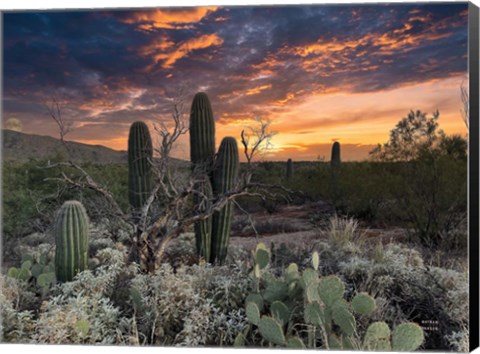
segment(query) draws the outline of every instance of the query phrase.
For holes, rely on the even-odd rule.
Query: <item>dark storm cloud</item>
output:
[[[46,99],[59,94],[65,99],[73,117],[87,122],[128,124],[138,118],[153,121],[168,116],[169,105],[168,97],[173,97],[181,86],[187,90],[187,103],[198,90],[208,91],[218,120],[243,119],[254,114],[269,116],[289,108],[290,104],[300,102],[313,93],[338,91],[363,92],[386,90],[410,83],[418,83],[466,72],[467,34],[466,4],[396,5],[335,5],[319,6],[200,8],[119,11],[12,13],[4,14],[4,108],[7,115],[28,113],[28,119],[49,120],[42,107]],[[106,129],[107,125],[98,126],[94,129]]]

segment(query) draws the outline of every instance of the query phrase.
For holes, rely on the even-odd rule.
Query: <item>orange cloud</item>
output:
[[[211,13],[216,11],[219,7],[214,6],[210,7],[199,7],[170,9],[160,9],[135,12],[128,18],[122,21],[129,24],[137,24],[139,29],[146,31],[150,31],[161,28],[168,29],[174,29],[191,28],[190,24],[199,22]]]
[[[331,42],[323,42],[319,42],[308,44],[302,47],[302,46],[293,47],[289,52],[299,56],[304,57],[308,56],[312,54],[321,54],[331,52],[343,51],[348,48],[355,48],[363,43],[360,41],[347,41],[341,42],[335,41]]]
[[[286,45],[274,54],[270,54],[262,63],[252,66],[261,73],[273,73],[279,66],[280,58],[292,57],[290,60],[298,59],[298,65],[308,72],[320,72],[322,76],[331,76],[335,74],[347,72],[351,73],[361,71],[375,70],[378,66],[372,64],[367,58],[373,55],[392,55],[400,52],[404,53],[413,50],[425,42],[432,42],[452,36],[451,29],[464,24],[463,20],[449,18],[433,23],[430,14],[422,15],[418,12],[412,12],[410,17],[401,27],[382,34],[374,33],[369,33],[357,38],[335,39],[329,41],[320,39],[317,41],[298,46],[290,46]],[[431,25],[419,32],[411,32],[419,22],[427,22]],[[356,59],[355,63],[351,62],[353,55]],[[364,48],[373,48],[376,50],[368,50]]]
[[[263,91],[271,88],[272,86],[272,84],[268,84],[266,85],[258,86],[247,90],[246,94],[247,96],[254,95],[258,94]]]
[[[176,44],[166,36],[159,36],[157,37],[156,37],[154,41],[153,41],[149,44],[140,48],[139,53],[140,55],[144,56],[148,56],[153,55],[156,53],[165,51],[171,48]]]
[[[212,46],[221,46],[223,43],[223,39],[216,34],[208,34],[198,37],[186,40],[177,45],[167,38],[162,37],[148,45],[141,48],[139,53],[144,56],[152,56],[155,62],[163,61],[162,66],[164,68],[172,68],[177,61],[189,55],[193,51],[208,48]]]

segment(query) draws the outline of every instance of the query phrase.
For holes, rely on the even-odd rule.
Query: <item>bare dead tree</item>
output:
[[[249,184],[250,183],[253,171],[252,161],[257,157],[266,154],[272,146],[271,141],[273,137],[278,133],[270,130],[271,121],[263,118],[259,116],[255,116],[255,125],[247,127],[241,132],[241,141],[244,151],[244,155],[247,161],[247,169],[244,178],[244,184]]]
[[[69,145],[65,140],[66,135],[73,130],[73,122],[64,115],[65,102],[54,96],[44,104],[48,114],[54,121],[57,125],[59,132],[61,142],[64,147],[67,154],[66,161],[51,164],[50,160],[47,166],[40,167],[51,169],[58,167],[62,167],[65,169],[71,168],[76,172],[76,176],[68,175],[64,170],[60,173],[60,177],[45,178],[45,181],[54,181],[75,188],[92,190],[101,196],[107,203],[108,209],[114,216],[119,218],[124,222],[131,224],[129,216],[123,212],[122,208],[118,204],[110,191],[104,186],[94,180],[86,170],[74,161],[73,153]]]
[[[44,103],[46,109],[48,114],[54,121],[58,127],[60,137],[60,141],[66,146],[65,140],[64,139],[67,134],[72,131],[73,126],[73,122],[71,120],[67,120],[62,114],[63,109],[65,105],[64,101],[61,100],[54,95],[50,100]]]

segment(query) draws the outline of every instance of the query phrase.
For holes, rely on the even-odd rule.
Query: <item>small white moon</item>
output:
[[[23,126],[20,120],[12,117],[13,118],[9,118],[5,123],[5,128],[11,130],[15,131],[20,132],[23,130]]]

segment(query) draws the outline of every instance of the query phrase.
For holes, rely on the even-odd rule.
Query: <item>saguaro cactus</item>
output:
[[[287,180],[290,180],[293,176],[293,163],[292,159],[288,159],[287,164],[286,176]]]
[[[238,175],[239,163],[238,147],[235,138],[231,137],[225,137],[221,143],[215,163],[214,168],[214,176],[213,190],[216,196],[220,197],[233,189]],[[213,216],[212,235],[212,242],[211,263],[223,263],[226,258],[233,214],[233,203],[229,202],[219,212],[215,212]]]
[[[195,223],[194,228],[196,243],[197,254],[207,261],[210,261],[211,253],[212,218],[210,217],[205,220]],[[197,181],[194,186],[193,202],[197,212],[202,213],[208,211],[212,204],[213,194],[211,184],[207,176],[205,175],[203,180]]]
[[[339,166],[341,162],[340,148],[340,144],[337,140],[332,146],[331,159],[331,166],[334,167]]]
[[[190,128],[190,146],[191,160],[193,164],[193,168],[197,170],[202,168],[203,172],[207,172],[211,179],[212,176],[212,169],[214,161],[215,151],[215,125],[212,108],[210,102],[206,93],[201,92],[196,94],[193,100],[191,108],[189,130]]]
[[[88,218],[85,209],[81,203],[77,201],[66,201],[57,214],[55,225],[55,241],[56,245],[55,262],[55,269],[57,280],[64,282],[71,281],[75,275],[86,269],[88,265],[88,238],[89,234],[88,223]]]
[[[212,193],[213,167],[215,152],[215,125],[212,108],[208,97],[205,93],[201,92],[196,94],[193,100],[191,108],[189,127],[190,135],[190,148],[193,176],[197,181],[194,187],[194,193],[193,198],[194,208],[199,212],[204,212],[210,204],[209,198],[212,199]],[[197,250],[198,255],[209,261],[211,254],[211,238],[212,218],[197,222],[194,226]]]
[[[340,195],[341,189],[340,191],[339,181],[341,177],[341,173],[340,168],[341,164],[340,153],[340,143],[335,141],[332,146],[331,163],[331,179],[330,186],[331,184],[330,191],[332,200],[335,208],[337,208],[341,194]]]
[[[144,205],[152,190],[152,179],[151,166],[153,155],[152,143],[148,127],[144,122],[138,121],[131,124],[128,142],[128,156],[129,186],[129,201],[132,208],[137,209],[141,208]]]

